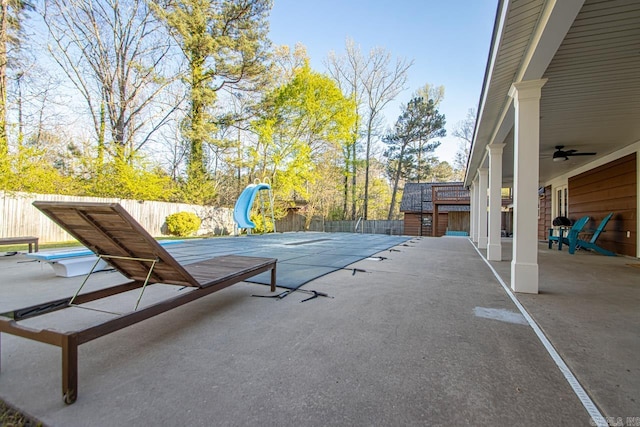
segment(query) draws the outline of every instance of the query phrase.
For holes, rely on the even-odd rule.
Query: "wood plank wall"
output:
[[[431,227],[423,227],[422,235],[420,229],[420,214],[406,213],[404,215],[404,230],[403,234],[413,236],[427,235],[431,235]]]
[[[439,211],[438,216],[438,221],[436,233],[436,236],[441,236],[445,235],[448,225],[448,213],[440,213]]]
[[[544,192],[539,201],[538,237],[540,240],[548,241],[548,231],[552,224],[552,197],[551,186],[544,187]]]
[[[420,219],[421,217],[419,213],[404,213],[404,234],[412,236],[432,236],[432,230],[431,226],[426,226],[422,227],[422,235],[420,228]],[[446,232],[448,221],[448,213],[438,213],[438,228],[436,236],[443,236]],[[424,216],[431,215],[425,213]]]
[[[338,232],[374,234],[399,235],[403,235],[404,231],[404,220],[368,220],[359,222],[350,220],[330,221],[324,221],[315,219],[310,222],[308,231],[325,232],[331,233]],[[297,231],[305,231],[303,230],[288,230],[278,228],[278,232]],[[355,226],[358,225],[357,232]]]
[[[448,229],[454,231],[466,231],[468,234],[470,231],[470,212],[461,212],[453,211],[449,212],[448,223]]]
[[[614,215],[597,241],[598,245],[617,253],[637,257],[636,239],[637,233],[637,168],[636,153],[629,155],[568,179],[569,194],[569,207],[570,219],[575,220],[586,215],[591,217],[588,228],[596,228],[602,219],[612,211]]]

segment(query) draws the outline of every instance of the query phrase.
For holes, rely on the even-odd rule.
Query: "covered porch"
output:
[[[640,61],[637,46],[640,35],[640,3],[619,0],[603,2],[594,0],[530,1],[504,0],[499,4],[465,182],[471,191],[471,236],[477,247],[486,251],[488,260],[501,262],[500,269],[509,268],[510,286],[515,292],[536,294],[543,288],[538,248],[539,241],[545,238],[553,218],[564,215],[574,221],[583,216],[590,217],[590,228],[595,228],[606,215],[614,213],[600,242],[618,255],[634,258],[640,257],[639,216],[640,106]],[[501,188],[513,188],[513,244],[506,248],[501,241]],[[566,262],[577,262],[576,256]]]

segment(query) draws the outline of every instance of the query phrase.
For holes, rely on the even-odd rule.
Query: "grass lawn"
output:
[[[48,249],[65,248],[80,247],[82,246],[79,242],[75,241],[68,241],[70,242],[51,243],[43,244],[39,244],[39,250]],[[13,244],[11,245],[0,245],[0,253],[5,252],[26,252],[29,246],[25,244]]]
[[[42,426],[42,423],[26,416],[22,414],[10,407],[0,400],[0,427],[33,427]]]
[[[64,248],[83,247],[79,242],[75,241],[70,241],[66,242],[50,243],[39,244],[39,250],[48,250],[53,249]],[[0,245],[0,256],[5,252],[9,253],[12,252],[26,252],[29,246],[25,244],[20,244],[16,245],[12,244],[13,245]],[[160,237],[156,237],[156,240],[181,240],[196,239],[201,237],[183,237],[165,236]]]

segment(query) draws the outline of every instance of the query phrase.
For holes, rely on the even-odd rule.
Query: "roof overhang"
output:
[[[542,90],[540,128],[540,181],[544,182],[595,159],[587,156],[571,158],[571,162],[553,162],[552,155],[556,144],[583,151],[596,151],[599,158],[640,140],[640,60],[640,3],[621,0],[602,2],[591,0],[533,0],[529,1],[503,0],[498,5],[493,37],[477,114],[477,120],[464,185],[469,186],[480,168],[488,167],[487,145],[505,143],[503,158],[503,180],[507,185],[513,178],[513,143],[514,109],[509,91],[513,83],[544,78],[548,80]]]

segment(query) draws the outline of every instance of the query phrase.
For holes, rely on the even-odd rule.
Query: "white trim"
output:
[[[488,245],[488,183],[489,171],[487,167],[478,169],[479,176],[478,187],[479,191],[478,200],[478,247],[481,249],[487,249]]]
[[[500,46],[504,35],[504,29],[506,21],[506,17],[509,9],[510,1],[508,0],[503,0],[501,7],[501,14],[497,22],[498,27],[496,31],[496,39],[491,50],[492,56],[488,65],[486,66],[488,71],[486,77],[485,82],[491,82],[492,77]],[[487,92],[488,94],[490,84],[486,84],[483,92],[481,95],[482,104],[479,109],[477,117],[481,118],[487,102]],[[480,124],[481,120],[477,120],[475,126],[474,135],[477,135],[477,131]]]
[[[514,134],[514,174],[513,190],[514,198],[513,240],[511,268],[511,286],[514,291],[537,294],[539,288],[538,261],[538,211],[540,123],[540,101],[542,88],[548,79],[535,80],[513,83],[508,94],[513,98],[515,107]]]
[[[476,198],[475,193],[476,189],[475,186],[475,182],[472,182],[469,189],[470,191],[470,232],[469,234],[472,241],[475,241],[474,235],[476,234],[475,229],[477,225],[475,220]]]
[[[489,202],[488,235],[487,258],[494,261],[500,261],[502,258],[501,233],[501,205],[502,199],[501,195],[502,179],[502,161],[503,151],[505,144],[493,144],[486,147],[489,154]]]
[[[551,217],[552,219],[558,216],[558,211],[561,210],[558,205],[561,201],[558,198],[558,194],[557,194],[559,190],[566,190],[568,195],[568,183],[561,185],[551,186],[552,196],[552,213]],[[569,218],[570,213],[568,207],[569,203],[568,202],[568,196],[566,202],[567,207],[567,211],[562,215]]]

